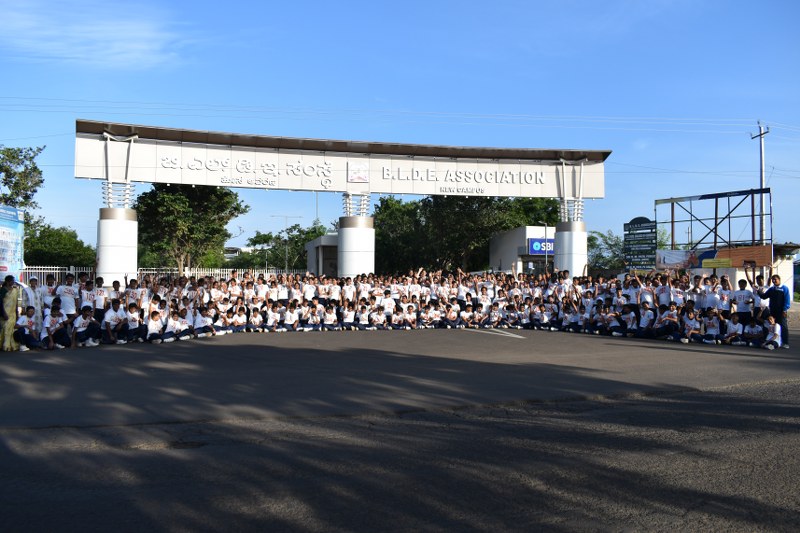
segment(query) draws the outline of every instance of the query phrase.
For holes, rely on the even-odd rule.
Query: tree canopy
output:
[[[624,259],[624,238],[609,230],[604,233],[597,231],[590,231],[587,240],[589,273],[596,274],[614,275],[628,269]],[[657,232],[657,248],[662,249],[668,248],[669,236],[665,230],[659,228]]]
[[[24,261],[27,265],[83,266],[94,266],[96,261],[96,253],[93,247],[80,240],[74,230],[66,227],[55,227],[47,223],[41,218],[35,218],[25,225]]]
[[[376,270],[380,272],[400,272],[421,267],[454,270],[459,267],[465,270],[478,270],[488,267],[490,237],[497,233],[521,226],[537,225],[541,220],[553,225],[558,219],[558,204],[556,200],[535,198],[499,198],[440,196],[432,196],[410,202],[403,202],[393,197],[383,197],[375,207],[376,249]]]
[[[33,198],[36,193],[43,183],[43,174],[36,162],[37,157],[46,147],[27,148],[13,148],[0,146],[0,203],[9,206],[25,210],[33,209],[39,207]],[[26,222],[31,222],[29,217]]]
[[[249,211],[249,207],[241,202],[237,193],[225,188],[199,186],[156,184],[149,190],[139,195],[135,203],[139,221],[139,244],[143,259],[155,257],[173,262],[179,270],[198,265],[203,258],[221,254],[225,243],[231,236],[226,227],[230,221]]]
[[[326,228],[316,219],[311,226],[305,227],[295,224],[276,233],[262,233],[258,230],[247,242],[248,246],[255,248],[252,252],[244,253],[229,261],[230,266],[242,268],[254,268],[266,265],[282,269],[288,264],[289,270],[305,270],[307,265],[305,247],[306,243],[327,233]]]

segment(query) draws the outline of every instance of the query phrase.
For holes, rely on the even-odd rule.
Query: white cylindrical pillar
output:
[[[138,224],[136,210],[128,208],[101,208],[98,224],[97,245],[97,276],[103,278],[105,286],[111,286],[115,280],[124,286],[126,274],[130,280],[138,276],[138,257],[137,253],[138,237]]]
[[[561,222],[556,225],[556,230],[554,242],[554,266],[560,271],[569,271],[570,277],[581,276],[588,261],[587,235],[585,223],[582,221],[571,221],[567,222]]]
[[[365,216],[345,216],[339,218],[338,241],[338,277],[352,277],[364,273],[373,273],[375,266],[375,241],[374,218]]]

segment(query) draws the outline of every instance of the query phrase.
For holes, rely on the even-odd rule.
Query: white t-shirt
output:
[[[118,311],[114,311],[112,307],[105,313],[103,321],[103,325],[110,325],[112,329],[116,327],[119,323],[126,319],[127,313],[120,307]]]
[[[649,325],[651,325],[654,318],[654,314],[652,310],[648,309],[647,311],[641,311],[640,316],[639,327],[645,328]]]
[[[727,324],[727,336],[731,336],[735,335],[737,336],[741,336],[743,332],[743,327],[741,323],[734,324],[731,320]]]
[[[108,298],[108,290],[102,287],[94,288],[94,303],[96,309],[104,309]]]
[[[751,312],[753,304],[754,299],[754,295],[752,291],[746,289],[744,290],[737,290],[733,292],[733,301],[735,304],[737,312]]]
[[[768,329],[767,333],[766,342],[774,342],[780,347],[782,343],[781,336],[781,326],[777,323],[768,325]]]
[[[81,314],[74,319],[72,323],[75,331],[79,333],[85,331],[92,322],[92,317],[84,318]]]
[[[30,318],[26,315],[21,315],[17,321],[16,324],[24,327],[23,332],[30,335],[34,333],[33,332],[35,325],[34,319]]]
[[[54,316],[51,314],[44,319],[42,332],[41,333],[40,338],[43,339],[47,338],[49,332],[53,332],[58,326],[66,321],[66,318],[63,312],[58,316]]]
[[[139,327],[141,323],[141,318],[138,311],[132,313],[129,311],[125,313],[128,323],[129,329],[135,329]],[[160,327],[160,321],[156,321],[159,322]]]
[[[61,308],[64,314],[74,314],[76,311],[76,304],[75,300],[79,297],[79,288],[73,284],[74,285],[60,285],[56,291],[56,295],[61,298]]]

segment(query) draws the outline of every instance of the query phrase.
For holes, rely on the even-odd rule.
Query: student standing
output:
[[[781,338],[779,346],[786,349],[789,349],[788,338],[789,333],[787,320],[788,313],[791,303],[791,294],[788,288],[781,283],[781,279],[779,275],[775,274],[770,277],[772,284],[769,288],[759,291],[759,294],[762,299],[768,299],[770,316],[774,318],[774,321],[770,321],[770,327],[777,323]]]

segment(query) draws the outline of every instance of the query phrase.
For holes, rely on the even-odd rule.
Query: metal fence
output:
[[[163,277],[174,279],[182,275],[200,277],[210,276],[216,279],[227,279],[231,277],[232,268],[189,268],[180,273],[177,268],[163,267],[159,268],[138,268],[138,278],[142,279],[146,274],[155,279]],[[78,273],[85,272],[94,277],[95,272],[94,267],[71,266],[67,267],[57,266],[27,266],[21,273],[20,280],[27,284],[31,277],[36,277],[43,283],[47,275],[52,274],[55,278],[57,283],[62,283],[69,272],[77,277]],[[239,274],[249,271],[255,276],[262,274],[268,275],[295,274],[303,275],[306,271],[300,270],[287,270],[270,268],[265,270],[261,269],[236,269]],[[108,283],[114,280],[104,280]]]
[[[306,271],[298,270],[291,270],[275,269],[271,268],[266,270],[262,269],[243,269],[221,268],[216,269],[210,268],[190,268],[186,269],[181,273],[175,268],[140,268],[137,275],[140,279],[146,275],[155,278],[167,277],[172,279],[182,275],[199,278],[204,277],[212,277],[218,280],[229,279],[233,270],[236,270],[239,276],[245,272],[249,272],[256,277],[262,274],[267,276],[272,275],[278,275],[286,273],[303,275]]]
[[[22,282],[27,284],[31,277],[36,277],[43,285],[46,276],[52,274],[55,278],[57,283],[62,283],[69,272],[77,277],[78,273],[85,272],[93,275],[94,271],[94,267],[80,266],[71,266],[67,267],[59,266],[28,266],[21,272],[20,279]]]

